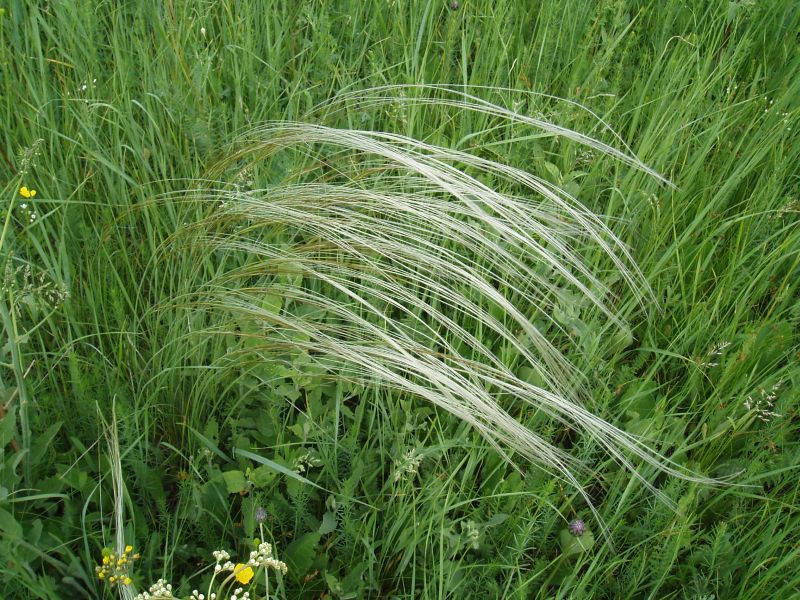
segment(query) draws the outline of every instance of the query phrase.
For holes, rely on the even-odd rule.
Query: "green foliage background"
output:
[[[126,487],[127,540],[143,553],[134,578],[141,590],[164,575],[186,594],[204,580],[212,549],[226,548],[241,556],[257,531],[253,510],[265,506],[271,538],[290,570],[277,591],[288,598],[799,598],[800,594],[798,501],[800,209],[798,102],[800,95],[800,10],[796,2],[557,0],[210,2],[3,2],[0,6],[0,136],[5,233],[0,363],[0,577],[5,598],[110,597],[92,571],[104,546],[111,544],[111,490],[103,421],[117,417]],[[677,190],[563,140],[545,136],[496,137],[485,117],[397,105],[383,111],[340,115],[336,124],[398,132],[524,167],[574,193],[625,241],[650,282],[661,307],[645,311],[624,290],[615,303],[633,327],[631,340],[610,340],[598,315],[578,305],[565,305],[553,315],[578,341],[569,357],[590,376],[596,412],[692,470],[715,477],[739,473],[735,486],[710,489],[660,476],[647,467],[641,472],[678,505],[674,513],[581,437],[520,412],[515,415],[593,466],[584,483],[612,533],[614,546],[590,532],[579,547],[563,530],[577,516],[598,534],[578,493],[535,469],[520,475],[466,425],[422,402],[326,377],[300,352],[279,363],[259,360],[259,349],[245,336],[200,336],[208,315],[169,303],[219,268],[214,255],[192,261],[160,251],[182,225],[204,216],[203,208],[166,200],[161,194],[185,188],[223,159],[236,132],[262,121],[304,119],[316,105],[347,89],[421,82],[466,85],[479,96],[590,135],[608,136],[590,115],[563,101],[522,92],[542,92],[581,103],[613,127],[643,161],[676,182]],[[24,210],[17,190],[22,184],[39,192]],[[402,475],[409,456],[422,459],[415,473]]]

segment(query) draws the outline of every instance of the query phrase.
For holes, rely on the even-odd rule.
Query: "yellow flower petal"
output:
[[[252,568],[241,563],[238,563],[234,569],[234,573],[236,578],[240,583],[245,584],[249,583],[254,576],[254,572]]]
[[[19,190],[20,195],[26,198],[30,198],[30,193],[27,187],[23,185]]]
[[[133,549],[133,547],[129,545],[128,544],[125,548],[125,553],[130,553]]]
[[[36,190],[32,190],[34,189],[30,190],[30,196],[31,198],[35,197],[36,193],[37,193]]]

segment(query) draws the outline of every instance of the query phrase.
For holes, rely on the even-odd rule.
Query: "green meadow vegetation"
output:
[[[313,599],[578,598],[800,599],[800,414],[800,6],[791,0],[542,0],[442,0],[39,2],[0,0],[0,261],[0,599],[123,598]]]

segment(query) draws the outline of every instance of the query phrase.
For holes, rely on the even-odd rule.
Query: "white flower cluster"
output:
[[[258,549],[250,552],[250,556],[247,564],[251,567],[256,568],[260,567],[271,568],[286,574],[288,570],[287,566],[285,563],[274,558],[272,552],[272,548],[270,544],[265,542],[259,544]]]
[[[222,571],[234,571],[235,566],[230,560],[230,556],[228,552],[224,550],[215,550],[212,554],[214,558],[216,563],[214,571],[218,573]]]
[[[18,210],[22,217],[22,221],[26,221],[30,224],[34,223],[37,217],[37,215],[32,206],[29,207],[28,203],[23,202],[18,205]]]
[[[237,588],[233,593],[230,598],[230,600],[250,600],[249,592],[243,592],[243,588]]]
[[[93,78],[90,83],[88,79],[84,81],[81,85],[79,89],[80,92],[84,92],[91,88],[93,88],[96,83],[97,79]]]
[[[82,99],[85,104],[89,105],[89,99],[81,97],[89,93],[93,93],[95,90],[97,79],[90,77],[83,80],[79,86],[75,89],[74,95],[76,99]],[[65,94],[66,97],[70,97],[70,92],[66,91]]]
[[[191,592],[190,599],[193,600],[205,600],[206,596],[202,593],[195,589]],[[216,593],[211,593],[208,600],[216,600],[217,597]]]
[[[135,596],[133,600],[157,600],[174,598],[172,591],[172,585],[168,583],[163,579],[159,579],[156,583],[151,586],[147,592],[143,592]]]

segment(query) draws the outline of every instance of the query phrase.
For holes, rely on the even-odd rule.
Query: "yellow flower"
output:
[[[132,579],[129,577],[124,577],[126,578],[122,581],[126,585],[131,585],[132,583]]]
[[[108,565],[110,560],[108,556],[104,556],[102,560],[102,562],[104,565]]]
[[[236,578],[240,583],[245,584],[249,583],[254,576],[254,572],[252,568],[241,563],[239,563],[235,566],[234,573]]]
[[[35,189],[30,189],[25,186],[22,186],[19,191],[20,195],[27,199],[29,199],[35,197],[36,193],[37,193]]]
[[[133,547],[129,545],[128,544],[125,548],[125,552],[126,554],[131,552],[133,549]]]

